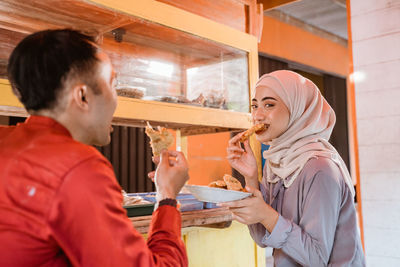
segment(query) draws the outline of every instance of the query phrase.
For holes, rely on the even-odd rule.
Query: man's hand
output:
[[[157,192],[156,198],[158,201],[166,198],[170,198],[175,199],[181,189],[187,180],[189,179],[187,162],[182,152],[164,150],[161,154],[159,159],[155,157],[154,161],[156,164],[159,163],[155,172],[149,173],[149,177],[153,179],[155,183]]]

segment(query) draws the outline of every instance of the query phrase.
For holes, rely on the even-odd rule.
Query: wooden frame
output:
[[[356,113],[355,86],[354,81],[348,78],[347,80],[348,90],[347,94],[348,102],[349,145],[350,154],[352,155],[350,165],[351,163],[352,171],[351,175],[356,182],[357,208],[358,218],[360,230],[361,240],[365,252],[364,237],[363,221],[362,210],[362,203],[360,181],[360,176],[359,157],[358,148],[357,125]],[[347,10],[347,16],[348,38],[349,64],[349,74],[352,74],[354,72],[353,59],[352,36],[351,25],[351,9],[350,0],[346,0]]]

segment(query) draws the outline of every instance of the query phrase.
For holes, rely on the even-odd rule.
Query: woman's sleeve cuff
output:
[[[288,220],[279,215],[278,221],[277,222],[272,232],[270,234],[266,229],[266,233],[262,240],[262,243],[267,246],[275,248],[282,248],[286,242],[293,227],[292,223]]]

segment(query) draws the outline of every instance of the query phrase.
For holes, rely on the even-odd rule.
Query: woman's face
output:
[[[263,143],[267,143],[273,139],[277,138],[286,131],[288,126],[290,113],[288,109],[284,103],[274,91],[269,88],[264,86],[261,86],[256,88],[255,96],[252,100],[252,110],[251,114],[252,114],[253,123],[255,124],[264,123],[267,129],[263,131],[256,134],[257,140]]]

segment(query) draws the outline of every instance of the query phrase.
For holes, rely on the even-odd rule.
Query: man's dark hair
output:
[[[27,110],[33,110],[50,109],[54,107],[57,102],[57,98],[60,91],[64,86],[65,81],[72,75],[88,85],[96,92],[96,85],[93,85],[93,76],[97,68],[97,64],[99,61],[96,56],[98,49],[95,43],[95,38],[70,29],[64,29],[60,30],[47,30],[34,33],[24,38],[16,47],[13,51],[9,59],[7,70],[10,83],[14,92],[19,98]]]

